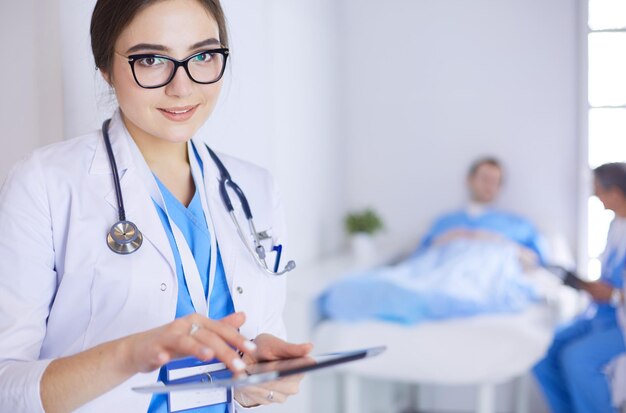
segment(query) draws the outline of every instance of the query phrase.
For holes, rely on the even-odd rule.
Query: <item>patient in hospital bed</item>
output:
[[[426,234],[415,253],[401,263],[351,275],[328,288],[318,300],[322,318],[352,321],[375,318],[405,324],[488,313],[507,313],[520,311],[539,298],[532,283],[523,276],[524,270],[545,263],[545,252],[541,236],[530,222],[523,218],[492,207],[501,188],[503,170],[499,161],[493,158],[483,158],[471,165],[467,178],[470,200],[467,208],[441,216]]]
[[[492,207],[501,189],[503,177],[503,169],[500,162],[494,158],[483,158],[474,162],[468,172],[467,183],[470,199],[467,207],[460,210],[444,215],[437,219],[423,239],[421,244],[417,251],[419,253],[434,245],[439,245],[459,240],[481,240],[499,242],[509,242],[516,247],[520,260],[525,267],[531,267],[545,262],[545,251],[544,242],[541,236],[530,221],[510,213]]]

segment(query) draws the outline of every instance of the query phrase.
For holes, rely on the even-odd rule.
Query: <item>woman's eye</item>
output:
[[[155,57],[147,57],[138,60],[138,63],[143,66],[148,67],[154,67],[165,63],[164,59],[159,58]]]
[[[195,62],[200,62],[200,63],[204,62],[208,62],[212,60],[212,54],[207,52],[208,53],[203,53],[199,55],[197,55],[194,59]]]

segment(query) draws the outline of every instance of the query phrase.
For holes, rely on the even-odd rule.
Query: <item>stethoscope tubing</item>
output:
[[[118,206],[118,220],[122,222],[126,221],[126,217],[122,194],[120,181],[119,174],[108,131],[111,119],[107,119],[103,124],[102,128],[105,145],[109,160],[110,166],[112,173],[114,186],[116,194],[116,198]]]
[[[294,261],[288,261],[283,270],[278,271],[278,261],[273,271],[267,266],[265,250],[261,243],[259,235],[254,224],[253,215],[248,201],[242,189],[233,181],[229,172],[217,155],[207,144],[206,147],[220,174],[219,191],[221,199],[235,226],[237,232],[243,244],[259,267],[270,275],[279,276],[293,270],[296,266]],[[102,128],[105,145],[112,173],[118,208],[118,221],[111,228],[107,237],[107,244],[112,251],[119,254],[130,254],[138,250],[142,244],[143,236],[136,225],[126,219],[120,180],[115,158],[112,148],[108,131],[111,119],[107,119],[103,124]],[[228,186],[234,191],[240,203],[253,237],[254,251],[249,245],[236,217],[235,210],[228,192]]]

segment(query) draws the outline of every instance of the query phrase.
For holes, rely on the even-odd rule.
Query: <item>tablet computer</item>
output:
[[[226,369],[222,369],[186,377],[171,381],[167,384],[161,382],[154,384],[132,388],[135,391],[141,393],[171,393],[171,392],[231,387],[236,388],[249,386],[274,381],[284,377],[315,371],[370,357],[377,356],[386,350],[385,346],[310,356],[298,358],[259,363],[248,367],[245,373],[236,375]]]
[[[587,281],[580,278],[578,274],[573,271],[558,265],[547,265],[546,268],[550,271],[558,276],[562,281],[564,285],[568,286],[577,290],[582,289],[584,285]]]

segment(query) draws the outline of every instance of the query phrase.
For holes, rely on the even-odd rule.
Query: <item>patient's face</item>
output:
[[[492,203],[496,198],[500,191],[501,186],[502,172],[499,167],[489,164],[483,164],[478,168],[474,174],[468,178],[468,184],[470,192],[470,195],[473,201],[485,204]]]

